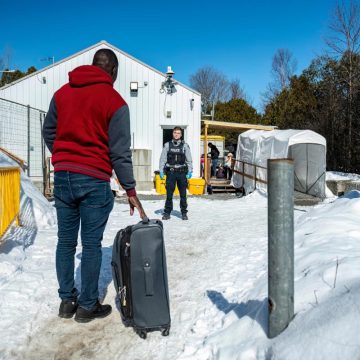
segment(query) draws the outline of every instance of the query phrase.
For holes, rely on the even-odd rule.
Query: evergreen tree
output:
[[[10,70],[8,69],[4,69],[5,72],[2,72],[2,75],[0,81],[0,87],[4,86],[13,82],[36,71],[38,70],[33,66],[30,66],[26,72],[22,72],[21,70],[16,70],[13,72],[6,72]]]

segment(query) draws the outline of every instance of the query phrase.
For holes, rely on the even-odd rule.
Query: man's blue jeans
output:
[[[212,172],[213,176],[216,176],[216,171],[218,163],[218,159],[212,159]]]
[[[56,252],[56,268],[59,285],[59,295],[62,300],[75,300],[79,294],[74,283],[74,258],[76,250],[79,228],[81,223],[82,259],[81,257],[81,290],[78,302],[81,307],[89,310],[96,304],[99,295],[98,284],[102,257],[101,242],[103,238],[103,233],[110,213],[113,207],[114,199],[109,182],[84,175],[63,171],[59,171],[54,174],[54,192],[58,223],[58,242]]]

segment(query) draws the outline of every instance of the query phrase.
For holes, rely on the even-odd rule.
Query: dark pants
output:
[[[232,169],[229,167],[225,166],[224,168],[225,172],[225,178],[229,180],[231,180],[232,176]]]
[[[56,252],[56,268],[59,285],[59,295],[62,300],[75,300],[79,295],[74,283],[74,259],[77,243],[79,227],[81,223],[82,256],[81,261],[81,291],[78,301],[80,306],[86,309],[90,309],[95,305],[99,295],[98,284],[102,257],[101,242],[103,238],[103,233],[110,213],[113,207],[114,199],[109,182],[84,175],[65,171],[55,172],[54,181],[54,192],[58,223],[58,240]]]
[[[166,187],[167,195],[165,205],[165,213],[170,214],[173,209],[173,193],[175,189],[177,184],[179,190],[180,196],[180,207],[183,214],[187,214],[187,196],[186,192],[187,188],[187,183],[186,172],[169,171],[165,174],[167,175],[166,182]]]
[[[212,176],[216,176],[217,167],[218,163],[218,159],[213,159],[211,160],[212,166]]]

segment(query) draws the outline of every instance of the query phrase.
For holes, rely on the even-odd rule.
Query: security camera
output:
[[[194,98],[191,98],[190,101],[190,109],[193,110],[194,106]]]

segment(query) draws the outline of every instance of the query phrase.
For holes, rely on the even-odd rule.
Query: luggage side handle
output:
[[[151,264],[150,259],[144,259],[143,267],[144,271],[145,283],[145,292],[146,296],[153,296],[154,294],[153,273],[152,275]]]

